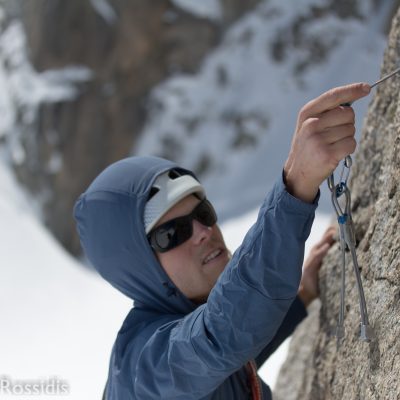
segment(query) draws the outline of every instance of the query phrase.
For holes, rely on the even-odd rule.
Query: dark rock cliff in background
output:
[[[201,17],[178,6],[176,0],[0,0],[0,38],[1,66],[8,72],[4,75],[18,87],[7,99],[13,118],[13,125],[6,134],[0,132],[0,146],[6,142],[9,161],[13,166],[21,183],[30,190],[35,201],[40,203],[43,213],[43,220],[58,240],[73,254],[79,254],[80,250],[72,217],[72,208],[76,198],[102,169],[114,161],[133,153],[143,128],[148,123],[151,104],[148,100],[150,91],[169,77],[183,73],[197,73],[206,55],[219,48],[226,31],[240,18],[259,4],[261,0],[218,0],[222,13],[216,18]],[[285,18],[286,4],[277,2],[263,17],[267,26],[277,14],[283,16],[282,21],[260,47],[259,54],[272,58],[274,63],[283,67],[285,63],[301,87],[303,76],[315,66],[327,61],[343,39],[343,21],[361,23],[370,19],[370,12],[364,2],[325,0],[316,4],[312,0],[298,7],[290,18]],[[270,123],[267,112],[237,110],[233,107],[218,117],[227,122],[233,136],[232,146],[220,150],[234,157],[236,152],[257,147],[257,140],[266,135],[266,126]],[[169,125],[167,141],[161,140],[164,155],[188,153],[184,143],[175,144],[181,139]],[[32,93],[32,101],[28,100],[31,88],[40,90],[47,85],[59,88],[66,82],[75,95],[48,96]],[[198,172],[215,173],[215,164],[209,154],[209,148],[203,153],[199,150],[199,162],[191,166]],[[336,32],[328,27],[330,34],[321,36],[319,27],[330,15],[341,22]],[[194,123],[199,128],[208,119],[200,113],[187,123],[188,145],[193,147],[190,136]],[[218,69],[218,84],[230,86],[225,71],[222,67]],[[373,13],[379,13],[385,0],[371,0]],[[251,43],[252,27],[237,40]],[[17,42],[18,52],[3,42]],[[19,22],[10,29],[12,19]],[[168,107],[161,103],[160,108],[168,111]],[[80,71],[71,71],[75,65]],[[213,140],[202,138],[203,143]],[[186,111],[183,105],[183,121]]]
[[[346,336],[339,346],[332,334],[335,328],[339,311],[340,271],[340,252],[337,243],[331,250],[321,270],[320,279],[321,302],[311,305],[309,316],[297,330],[291,342],[288,359],[282,369],[278,379],[274,400],[325,400],[336,399],[357,400],[377,399],[394,400],[400,398],[400,233],[400,79],[398,76],[379,86],[370,105],[357,155],[353,164],[350,186],[352,193],[352,211],[356,231],[357,251],[369,312],[370,322],[376,333],[376,339],[370,343],[359,341],[359,310],[356,284],[349,252],[346,258],[347,281],[346,286],[345,320]],[[400,9],[394,18],[382,69],[382,76],[400,66]]]
[[[44,220],[59,241],[75,255],[80,251],[71,214],[74,201],[96,175],[111,162],[129,155],[134,147],[137,136],[146,118],[146,97],[152,87],[170,75],[179,72],[192,72],[196,70],[207,52],[217,44],[224,30],[236,19],[256,4],[258,0],[243,2],[236,0],[222,0],[222,18],[215,20],[197,17],[186,12],[167,0],[110,0],[104,14],[96,11],[91,0],[30,0],[19,2],[5,1],[11,14],[22,18],[26,32],[31,60],[36,70],[43,71],[77,65],[89,68],[92,73],[90,79],[78,85],[79,95],[73,100],[42,103],[33,124],[27,127],[27,137],[22,142],[26,147],[27,156],[24,162],[15,166],[19,179],[35,194],[43,199]],[[53,153],[59,154],[61,168],[49,170],[48,166]]]

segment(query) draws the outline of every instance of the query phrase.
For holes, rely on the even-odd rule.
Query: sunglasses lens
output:
[[[174,247],[175,247],[183,243],[189,239],[192,235],[193,231],[192,219],[189,217],[182,217],[182,218],[176,220],[176,228],[175,233],[176,241],[175,239]]]
[[[193,212],[193,218],[200,222],[202,224],[206,226],[210,227],[216,223],[217,221],[217,217],[214,209],[211,204],[208,200],[203,200]]]
[[[207,200],[203,200],[189,215],[176,218],[163,224],[154,230],[149,236],[150,242],[154,249],[160,252],[165,252],[174,248],[185,242],[192,236],[193,230],[193,225],[192,220],[195,219],[205,226],[213,226],[217,221],[217,216],[211,204]]]
[[[158,249],[168,249],[175,240],[174,238],[175,234],[175,230],[173,225],[168,226],[163,226],[156,230],[155,230],[153,235],[154,241],[157,246]]]
[[[192,219],[187,216],[183,216],[169,221],[162,225],[152,232],[150,239],[152,245],[157,251],[161,252],[165,252],[174,248],[178,246],[190,238],[192,234]]]

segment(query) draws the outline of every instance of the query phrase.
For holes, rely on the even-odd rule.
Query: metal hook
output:
[[[352,159],[350,155],[349,155],[345,157],[340,175],[339,184],[335,185],[334,177],[334,173],[333,173],[327,178],[328,187],[332,193],[334,191],[336,192],[336,196],[338,197],[343,194],[344,190],[344,186],[346,186],[350,174],[350,170],[352,165]]]

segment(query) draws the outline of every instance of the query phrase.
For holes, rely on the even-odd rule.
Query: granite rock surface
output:
[[[339,343],[334,335],[340,305],[340,250],[338,244],[334,245],[325,260],[320,273],[320,299],[310,306],[309,316],[296,331],[291,342],[288,358],[281,370],[274,393],[274,400],[386,399],[391,400],[400,399],[400,231],[399,227],[400,213],[400,76],[396,76],[377,87],[371,94],[371,101],[357,152],[354,158],[349,186],[352,194],[352,214],[356,232],[357,253],[368,309],[370,322],[375,331],[375,339],[369,342],[359,340],[360,309],[355,277],[350,252],[346,253],[345,337]],[[382,76],[400,66],[400,8],[394,17],[382,66]]]

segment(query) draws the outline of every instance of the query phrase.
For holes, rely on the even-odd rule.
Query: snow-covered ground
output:
[[[118,330],[132,303],[95,274],[84,268],[61,247],[41,224],[35,212],[29,204],[29,198],[18,186],[8,168],[0,161],[0,222],[1,275],[0,280],[0,314],[1,318],[0,341],[0,381],[41,380],[58,379],[59,383],[66,383],[70,391],[67,399],[83,400],[100,398],[107,373],[109,353]],[[256,218],[257,209],[237,218],[226,222],[222,227],[228,245],[233,250],[239,245],[244,234]],[[280,365],[287,351],[287,342],[282,349],[264,366],[261,374],[267,382],[273,386]],[[318,215],[308,246],[319,238],[329,222],[329,218],[324,214]],[[16,398],[1,392],[0,397],[6,399]],[[30,400],[44,397],[29,396]]]
[[[84,400],[100,398],[101,388],[105,380],[109,353],[117,331],[132,302],[124,297],[69,255],[41,224],[25,193],[20,190],[7,167],[1,161],[0,166],[0,250],[1,258],[0,281],[0,314],[1,318],[0,341],[0,380],[7,376],[12,380],[25,379],[48,379],[55,376],[70,383],[70,399]],[[0,391],[0,398],[9,398]],[[40,397],[28,396],[33,399]]]

